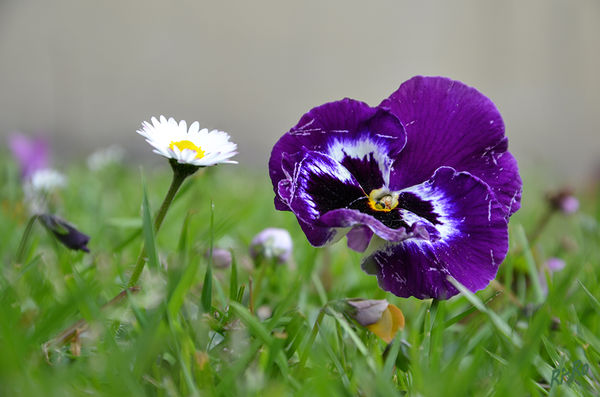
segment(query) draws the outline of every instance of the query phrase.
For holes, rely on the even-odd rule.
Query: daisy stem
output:
[[[175,162],[170,162],[173,170],[173,178],[168,191],[154,219],[154,233],[156,234],[160,228],[167,212],[177,192],[187,177],[194,173],[197,169],[197,167],[190,168],[190,166],[178,164]],[[127,287],[132,287],[137,283],[145,265],[146,259],[146,251],[144,246],[138,258],[133,272],[127,284]]]

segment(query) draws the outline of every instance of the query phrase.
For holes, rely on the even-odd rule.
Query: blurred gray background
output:
[[[133,157],[150,158],[150,149],[135,132],[142,121],[160,113],[228,131],[239,145],[239,162],[265,169],[272,144],[311,107],[347,96],[376,105],[405,80],[416,74],[449,76],[476,87],[496,103],[504,117],[511,147],[525,172],[541,171],[559,180],[581,181],[600,163],[600,3],[596,0],[415,1],[218,1],[98,0],[0,0],[0,134],[4,136],[14,130],[47,135],[61,160],[82,158],[95,149],[117,143],[124,145]]]

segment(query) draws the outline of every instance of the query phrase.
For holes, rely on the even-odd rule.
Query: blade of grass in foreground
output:
[[[235,301],[237,297],[238,289],[238,281],[237,264],[235,256],[233,252],[231,252],[232,263],[231,264],[230,282],[229,291],[229,297],[231,301]]]
[[[210,228],[209,232],[210,236],[209,243],[209,256],[202,291],[201,300],[203,308],[205,312],[210,312],[212,305],[212,260],[213,254],[214,232],[214,204],[211,199],[210,208]]]
[[[534,297],[534,303],[542,303],[544,300],[544,294],[541,287],[538,276],[538,271],[535,260],[531,251],[531,248],[524,229],[521,225],[517,225],[516,230],[517,237],[521,245],[527,268],[530,282],[533,289]]]
[[[600,303],[596,297],[588,290],[580,280],[577,280],[577,281],[587,295],[590,300],[595,311],[599,314],[600,314]]]
[[[474,294],[452,277],[448,277],[448,280],[464,295],[467,300],[481,312],[486,314],[490,319],[495,328],[504,336],[516,347],[521,347],[522,343],[521,339],[517,334],[513,332],[509,325],[494,312],[485,306],[483,302]]]
[[[151,213],[147,195],[147,191],[145,182],[143,180],[143,197],[142,210],[143,226],[143,230],[145,245],[144,249],[146,255],[148,259],[148,264],[151,269],[158,269],[158,259],[156,250],[154,228],[151,216]]]

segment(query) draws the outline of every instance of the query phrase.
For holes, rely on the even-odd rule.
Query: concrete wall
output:
[[[579,179],[600,160],[600,3],[596,0],[540,0],[370,1],[330,0],[284,1],[96,0],[0,0],[0,135],[15,130],[45,133],[53,139],[55,149],[62,154],[81,156],[100,146],[122,143],[136,156],[149,155],[150,150],[135,132],[141,121],[162,113],[228,131],[240,145],[240,161],[264,168],[273,143],[311,107],[347,96],[376,105],[402,82],[415,74],[450,76],[477,87],[497,104],[505,119],[511,148],[524,168],[542,167],[561,178]]]

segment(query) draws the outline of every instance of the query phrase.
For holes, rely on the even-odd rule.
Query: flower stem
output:
[[[168,191],[158,212],[155,217],[154,224],[154,232],[157,233],[161,226],[165,216],[177,192],[186,178],[197,171],[198,167],[185,164],[178,164],[175,160],[171,160],[170,163],[173,170],[173,178]],[[135,286],[143,270],[145,262],[145,247],[143,247],[126,288],[117,295],[110,301],[102,307],[102,309],[114,305],[119,302],[131,292],[135,292],[139,291],[139,287]],[[44,352],[48,358],[48,348],[53,343],[60,345],[65,343],[85,330],[88,325],[86,321],[82,319],[72,325],[50,341],[43,345]],[[33,226],[33,220],[29,222]]]
[[[546,227],[552,217],[556,211],[549,207],[544,214],[540,218],[528,237],[529,246],[533,246],[534,244],[540,236],[542,232]]]
[[[260,268],[258,269],[258,273],[256,276],[255,283],[251,298],[254,305],[258,305],[260,303],[258,299],[259,299],[259,294],[265,275],[267,268],[270,264],[263,260],[259,264]]]
[[[173,178],[168,191],[154,219],[154,232],[157,233],[161,226],[167,212],[177,192],[186,178],[191,174],[188,170],[180,168],[172,164],[173,172]],[[137,283],[145,265],[146,252],[144,247],[139,255],[133,272],[127,284],[127,287],[132,287]]]

